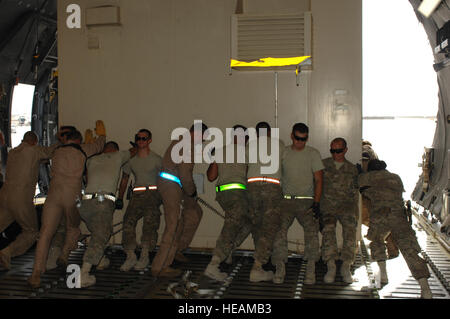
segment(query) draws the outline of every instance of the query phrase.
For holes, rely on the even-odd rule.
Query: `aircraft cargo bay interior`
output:
[[[450,0],[147,0],[0,0],[0,299],[164,299],[168,300],[369,299],[450,299],[450,69]],[[188,304],[177,313],[189,313]]]

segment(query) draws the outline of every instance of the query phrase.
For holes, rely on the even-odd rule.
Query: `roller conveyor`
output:
[[[286,277],[283,284],[275,284],[271,282],[249,283],[249,274],[253,263],[252,252],[244,251],[235,252],[231,266],[222,262],[221,269],[231,274],[226,283],[217,282],[204,276],[203,272],[211,258],[210,252],[190,250],[185,254],[191,262],[184,264],[174,264],[176,268],[193,272],[189,281],[198,285],[198,290],[184,294],[182,289],[177,290],[182,298],[203,299],[374,299],[382,298],[397,299],[410,299],[420,297],[420,287],[411,275],[402,257],[388,261],[389,284],[381,288],[378,281],[377,264],[371,261],[367,249],[367,243],[364,239],[360,243],[355,263],[352,268],[355,280],[351,285],[343,283],[339,272],[341,263],[337,262],[336,282],[332,284],[325,284],[322,279],[326,272],[326,265],[320,260],[316,265],[316,285],[304,285],[306,262],[301,255],[291,255],[286,266]],[[59,268],[46,272],[42,277],[42,287],[38,289],[30,289],[26,280],[31,275],[34,256],[34,250],[12,260],[12,269],[8,272],[0,270],[0,299],[30,299],[145,299],[173,299],[174,295],[167,289],[170,284],[177,283],[181,278],[168,279],[152,277],[149,269],[142,271],[121,272],[119,268],[125,260],[125,254],[118,245],[107,248],[106,255],[111,261],[110,267],[104,270],[92,270],[97,279],[96,285],[88,288],[78,289],[69,289],[66,285],[66,272]],[[420,243],[424,250],[423,254],[429,265],[431,274],[430,285],[435,298],[442,299],[450,299],[448,284],[450,261],[449,256],[439,243],[423,231],[418,233]],[[81,265],[85,246],[81,246],[70,254],[69,263]],[[270,263],[264,266],[265,270],[276,271]],[[154,252],[150,256],[151,260],[155,254]]]

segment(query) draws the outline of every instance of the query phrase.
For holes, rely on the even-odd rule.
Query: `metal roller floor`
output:
[[[338,299],[416,298],[420,297],[420,286],[411,276],[406,264],[401,256],[392,260],[388,260],[388,271],[390,283],[382,288],[378,281],[377,264],[371,261],[364,240],[360,244],[355,263],[352,268],[355,281],[350,285],[343,283],[340,274],[340,262],[337,263],[337,271],[336,282],[332,284],[324,284],[323,279],[327,266],[320,260],[316,265],[316,285],[304,285],[306,262],[300,255],[291,255],[286,266],[286,278],[284,284],[275,284],[271,282],[253,283],[249,282],[249,274],[253,263],[252,252],[236,251],[231,265],[222,264],[220,268],[230,274],[226,283],[219,283],[204,276],[203,272],[211,258],[211,253],[200,251],[189,251],[185,254],[191,261],[185,264],[175,264],[176,268],[192,272],[189,281],[197,286],[192,290],[185,290],[185,283],[180,283],[180,278],[170,279],[154,279],[148,269],[141,271],[120,272],[119,268],[126,259],[121,247],[114,246],[107,249],[106,254],[111,261],[110,268],[101,271],[93,270],[97,280],[96,286],[80,289],[69,289],[66,285],[66,273],[61,268],[46,272],[42,277],[42,288],[33,290],[28,285],[26,280],[31,275],[34,256],[34,250],[12,260],[12,269],[8,271],[0,271],[0,298],[65,299],[106,299],[110,298],[131,299],[143,298],[160,299],[173,299],[176,291],[178,298],[207,299]],[[436,240],[422,232],[417,234],[422,240],[421,245],[424,249],[423,254],[429,264],[431,274],[430,285],[435,298],[450,299],[449,290],[449,279],[450,261],[449,257]],[[70,254],[69,263],[81,265],[85,247],[81,247]],[[264,265],[265,270],[275,270],[272,264]],[[177,283],[181,284],[169,291],[168,287]],[[150,256],[152,260],[155,253]]]

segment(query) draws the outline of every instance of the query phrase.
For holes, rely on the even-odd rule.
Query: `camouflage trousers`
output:
[[[336,209],[333,211],[324,211],[322,212],[324,227],[322,231],[322,257],[325,262],[339,259],[336,235],[336,224],[338,220],[342,226],[343,238],[343,246],[341,251],[340,258],[343,261],[348,261],[353,262],[355,258],[356,246],[356,239],[357,221],[355,213],[357,206],[352,207]]]
[[[252,219],[249,213],[249,207],[247,194],[247,190],[230,190],[217,193],[216,199],[225,212],[225,219],[223,227],[219,236],[216,242],[216,246],[214,250],[214,255],[219,257],[221,261],[225,260],[233,250],[239,246],[251,232],[253,228]]]
[[[105,199],[102,203],[95,199],[91,199],[89,200],[83,200],[81,206],[78,210],[81,218],[85,223],[91,234],[88,246],[83,257],[83,261],[95,265],[99,263],[104,253],[112,233],[113,214],[115,209],[114,202]],[[63,215],[51,243],[51,249],[59,248],[65,250],[66,226],[66,220]],[[70,250],[62,253],[70,253]]]
[[[162,203],[161,197],[157,191],[153,191],[147,190],[148,191],[134,192],[130,201],[123,219],[123,246],[124,250],[135,250],[136,246],[136,226],[140,218],[143,218],[143,225],[141,241],[141,245],[148,247],[148,251],[152,251],[156,246],[158,238],[158,229],[160,225],[160,219],[161,213],[159,207]]]
[[[106,200],[100,202],[96,199],[92,199],[88,200],[83,200],[80,208],[79,209],[80,215],[82,219],[91,233],[91,235],[88,246],[83,257],[83,262],[89,263],[96,266],[100,261],[103,255],[111,236],[113,228],[113,216],[115,209],[115,205],[113,201],[104,199]]]
[[[282,199],[282,193],[280,185],[259,182],[258,182],[248,184],[248,192],[250,215],[252,216],[255,229],[257,229],[254,259],[262,264],[266,264],[272,254],[275,237],[279,231],[281,222],[280,215],[280,206]]]
[[[287,239],[288,231],[296,218],[304,231],[305,253],[305,259],[310,260],[318,261],[320,257],[319,246],[319,240],[318,236],[319,230],[319,225],[318,220],[314,218],[313,212],[310,209],[313,203],[313,199],[302,199],[298,200],[288,199],[283,199],[281,207],[281,225],[280,229],[276,235],[274,245],[274,249],[272,257],[272,263],[276,264],[288,261],[288,243]]]
[[[419,255],[421,248],[418,243],[415,233],[408,221],[403,209],[402,208],[394,209],[384,207],[380,208],[372,208],[370,214],[370,222],[367,237],[371,242],[370,247],[372,259],[376,261],[383,261],[387,259],[385,241],[390,232],[395,243],[399,248],[413,276],[417,280],[423,278],[429,278],[430,274],[426,262]]]

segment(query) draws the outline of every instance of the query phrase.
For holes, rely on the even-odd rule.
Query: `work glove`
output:
[[[118,210],[122,210],[124,205],[123,200],[121,199],[116,199],[115,204],[115,209]]]
[[[316,219],[320,219],[320,203],[316,202],[314,202],[310,208],[313,212]]]
[[[85,139],[84,137],[85,144],[93,144],[95,141],[95,139],[93,135],[93,131],[91,129],[87,129],[85,132]]]
[[[96,126],[95,131],[98,136],[106,136],[106,130],[103,121],[99,120],[96,121]]]

